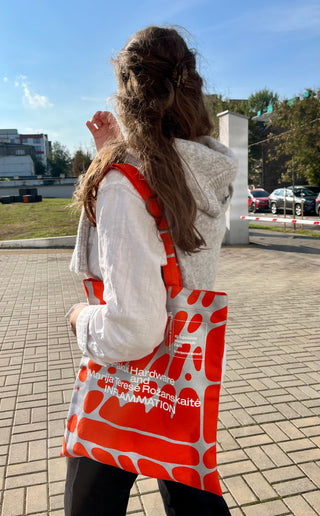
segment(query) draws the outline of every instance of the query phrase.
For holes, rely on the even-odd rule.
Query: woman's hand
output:
[[[77,319],[80,313],[87,305],[88,304],[84,304],[77,307],[71,312],[69,320],[70,326],[70,328],[74,335],[76,336],[76,325]]]
[[[96,148],[98,153],[108,141],[117,141],[123,139],[122,134],[116,119],[110,112],[104,111],[97,111],[93,116],[91,120],[86,122],[86,125],[92,134],[95,142]]]

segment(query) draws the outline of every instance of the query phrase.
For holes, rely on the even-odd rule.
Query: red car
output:
[[[248,211],[253,213],[259,210],[260,211],[269,211],[269,194],[263,189],[256,189],[248,191]]]
[[[320,193],[319,193],[316,199],[315,204],[315,210],[318,216],[320,217]]]

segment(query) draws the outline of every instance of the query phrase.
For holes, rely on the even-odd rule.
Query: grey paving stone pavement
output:
[[[222,248],[216,288],[229,293],[229,318],[227,331],[228,363],[221,395],[218,441],[218,465],[225,498],[233,516],[316,516],[320,514],[320,406],[319,341],[320,239],[251,230],[251,245]],[[64,316],[69,307],[83,298],[81,280],[68,270],[71,250],[0,250],[0,341],[1,345],[0,458],[1,516],[63,516],[63,498],[65,471],[65,459],[59,457],[65,419],[80,356],[75,339],[68,329]],[[139,516],[164,516],[156,480],[140,476],[131,493],[128,514]]]

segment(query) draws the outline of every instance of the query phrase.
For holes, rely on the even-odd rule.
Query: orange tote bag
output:
[[[135,167],[127,164],[117,164],[108,167],[106,173],[112,168],[124,173],[147,203],[149,211],[155,217],[167,255],[167,265],[162,269],[167,292],[168,321],[164,340],[147,356],[138,360],[101,366],[84,356],[81,361],[70,405],[61,455],[72,457],[82,456],[132,472],[156,478],[175,481],[220,495],[222,494],[217,468],[216,445],[219,398],[225,341],[225,331],[227,315],[227,297],[225,293],[200,290],[190,290],[183,287],[180,272],[168,227],[152,192],[144,178]],[[84,284],[89,304],[104,304],[103,293],[103,282],[87,279]]]

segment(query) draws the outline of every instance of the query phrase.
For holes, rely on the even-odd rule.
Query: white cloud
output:
[[[23,127],[22,129],[22,133],[25,134],[47,134],[50,140],[57,139],[59,139],[60,135],[60,133],[55,131],[45,129],[42,127]]]
[[[27,105],[33,109],[42,108],[49,108],[53,106],[53,104],[49,102],[48,98],[46,96],[37,94],[32,92],[27,82],[27,77],[22,75],[15,82],[15,87],[21,87],[23,91],[23,104]]]
[[[6,77],[3,77],[3,82],[5,83],[9,82],[9,81],[8,77],[4,76]]]
[[[42,95],[36,94],[32,94],[27,85],[25,83],[23,86],[24,95],[22,100],[32,108],[44,108],[51,107],[54,105],[49,102],[49,101],[47,97]]]
[[[15,81],[14,83],[15,87],[19,87],[23,85],[22,84],[27,80],[27,77],[23,75],[20,75]]]

